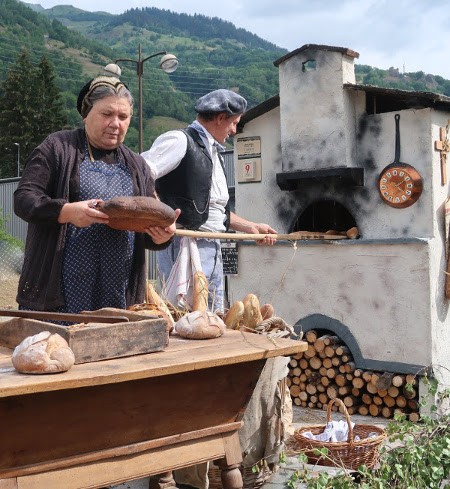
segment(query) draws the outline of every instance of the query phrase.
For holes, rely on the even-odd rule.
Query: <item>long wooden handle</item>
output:
[[[128,318],[124,316],[108,316],[89,314],[75,314],[40,311],[14,310],[5,309],[0,309],[0,316],[16,317],[40,320],[45,320],[62,321],[80,323],[106,323],[129,322]]]
[[[232,240],[263,240],[268,234],[235,233],[225,233],[215,232],[197,231],[182,229],[177,229],[174,233],[178,236],[182,236],[196,238],[219,239]],[[327,239],[325,240],[348,239],[347,235],[336,235],[304,231],[300,231],[287,234],[269,234],[277,240],[288,240],[292,241],[299,240],[320,240]]]

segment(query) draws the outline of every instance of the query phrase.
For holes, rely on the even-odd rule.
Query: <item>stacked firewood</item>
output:
[[[307,350],[292,357],[289,366],[288,383],[293,403],[299,406],[326,410],[329,401],[335,398],[341,399],[345,405],[349,414],[380,416],[391,419],[397,411],[408,414],[410,420],[415,421],[419,420],[418,393],[418,379],[412,375],[398,374],[387,372],[364,371],[356,368],[353,358],[349,349],[339,337],[332,335],[319,336],[316,331],[312,330],[306,333],[304,338],[308,344]]]

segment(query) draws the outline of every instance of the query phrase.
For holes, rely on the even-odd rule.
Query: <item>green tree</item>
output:
[[[4,158],[0,164],[0,177],[5,178],[12,177],[17,175],[16,168],[16,153],[17,149],[15,143],[20,144],[21,154],[23,155],[31,149],[30,139],[34,128],[30,116],[30,109],[34,97],[33,92],[33,86],[31,82],[32,76],[34,69],[30,61],[28,52],[24,50],[20,54],[16,62],[7,74],[6,78],[1,88],[0,107],[0,125],[1,129],[0,138],[0,147]]]
[[[67,122],[67,118],[64,109],[63,102],[60,91],[56,84],[55,79],[54,71],[52,66],[47,58],[43,56],[37,69],[36,78],[36,123],[38,130],[39,139],[43,139],[47,135],[63,128]]]
[[[55,83],[53,69],[48,60],[44,56],[37,67],[32,64],[27,51],[23,50],[19,55],[17,61],[9,71],[0,89],[0,125],[2,129],[0,135],[0,148],[5,157],[0,164],[0,178],[5,178],[17,176],[17,152],[20,147],[21,164],[33,149],[50,133],[61,128],[67,123],[59,90]]]

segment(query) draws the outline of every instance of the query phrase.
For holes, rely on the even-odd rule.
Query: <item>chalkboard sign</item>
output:
[[[221,244],[223,264],[224,275],[238,275],[238,247],[236,242],[226,241],[222,241]]]

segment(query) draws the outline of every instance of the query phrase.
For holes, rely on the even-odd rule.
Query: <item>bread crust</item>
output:
[[[241,324],[243,320],[244,312],[244,303],[241,301],[235,301],[230,308],[226,314],[224,321],[228,329],[238,329]]]
[[[206,339],[215,338],[223,335],[226,329],[225,323],[214,313],[207,311],[193,311],[185,315],[175,323],[175,331],[182,337],[190,339]]]
[[[250,329],[255,329],[258,324],[262,322],[262,317],[260,309],[260,305],[258,297],[254,294],[250,293],[244,297],[243,301],[244,307],[243,326]]]
[[[25,338],[15,349],[12,356],[12,362],[15,369],[20,373],[37,374],[42,374],[63,372],[68,370],[75,364],[75,357],[66,340],[58,334],[52,334],[46,330],[35,335]]]
[[[150,226],[156,226],[165,227],[169,226],[174,222],[176,217],[175,212],[172,208],[154,197],[138,196],[119,196],[106,201],[96,203],[96,208],[109,216],[109,221],[108,225],[112,228],[120,230],[125,230],[139,232],[145,232],[145,229]]]
[[[203,312],[208,310],[208,300],[209,286],[208,281],[205,275],[202,271],[196,271],[193,277],[193,298],[192,311],[201,311]]]
[[[269,303],[265,303],[267,304],[263,304],[260,309],[262,317],[262,320],[265,320],[270,318],[274,316],[274,307]]]
[[[173,318],[165,303],[164,306],[154,304],[146,303],[141,304],[135,304],[128,307],[128,310],[131,311],[137,312],[143,315],[147,315],[155,317],[160,317],[166,321],[166,329],[169,333],[172,332],[175,323]]]
[[[146,295],[146,302],[156,305],[161,311],[165,313],[170,324],[170,332],[172,331],[175,323],[174,319],[167,304],[160,296],[151,282],[147,280]]]

